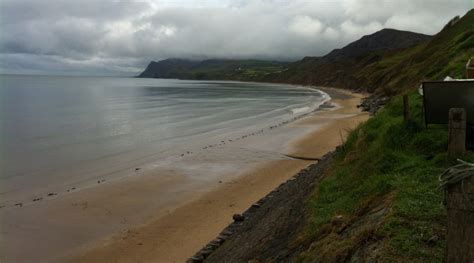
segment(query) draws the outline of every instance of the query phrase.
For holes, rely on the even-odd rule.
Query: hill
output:
[[[156,62],[152,61],[142,73],[137,77],[146,78],[167,78],[186,79],[209,80],[249,80],[253,79],[257,76],[265,76],[266,74],[279,72],[285,69],[289,63],[287,62],[272,61],[252,60],[230,60],[216,59],[197,61],[182,59],[168,59]]]
[[[463,65],[474,52],[474,30],[472,26],[474,22],[474,13],[471,9],[462,19],[455,18],[446,25],[441,32],[432,37],[409,32],[386,29],[364,37],[357,41],[352,43],[341,49],[335,50],[323,57],[307,57],[297,62],[290,64],[288,69],[282,72],[267,75],[260,80],[270,82],[280,82],[309,85],[330,86],[362,91],[382,93],[388,95],[393,95],[415,87],[424,79],[441,79],[448,75],[455,77],[462,77],[463,71]],[[395,45],[389,44],[397,41]]]
[[[420,43],[428,41],[432,36],[412,32],[393,29],[383,29],[370,35],[367,35],[356,41],[349,44],[341,49],[336,49],[323,57],[327,61],[344,61],[350,59],[355,59],[368,53],[373,51],[394,50],[406,48],[413,46]]]
[[[355,80],[348,72],[369,53],[399,50],[430,40],[430,36],[411,32],[392,29],[384,29],[370,35],[364,36],[360,39],[340,49],[336,49],[323,57],[306,57],[302,60],[294,63],[256,60],[222,60],[216,59],[197,61],[182,59],[168,59],[156,62],[152,61],[138,77],[147,78],[167,78],[207,80],[236,80],[282,82],[317,85],[324,85],[348,87],[340,84]]]

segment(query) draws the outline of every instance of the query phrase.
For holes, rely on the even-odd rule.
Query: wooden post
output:
[[[474,176],[471,176],[456,184],[452,185],[447,188],[447,236],[445,262],[450,263],[470,263],[474,262]]]
[[[449,112],[449,121],[448,144],[448,155],[453,158],[458,157],[464,154],[466,150],[466,113],[464,108],[451,108]]]
[[[403,108],[404,120],[405,122],[409,120],[410,118],[410,112],[409,99],[408,95],[403,95]]]

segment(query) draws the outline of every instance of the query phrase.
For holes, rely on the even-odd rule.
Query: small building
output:
[[[466,78],[469,79],[474,79],[474,57],[471,57],[466,65]]]

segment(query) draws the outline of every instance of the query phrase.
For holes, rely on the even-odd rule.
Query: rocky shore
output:
[[[368,112],[372,115],[373,115],[382,107],[389,101],[389,97],[382,96],[378,95],[373,95],[363,98],[361,104],[357,105],[357,107],[362,109],[362,111],[364,111]]]

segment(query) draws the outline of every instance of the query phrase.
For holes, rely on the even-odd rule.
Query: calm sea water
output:
[[[179,155],[183,150],[204,145],[262,129],[316,109],[328,96],[316,90],[285,85],[214,81],[192,81],[124,78],[27,76],[0,75],[0,144],[1,156],[0,181],[1,189],[0,198],[7,200],[23,192],[33,194],[122,172],[164,156]]]

